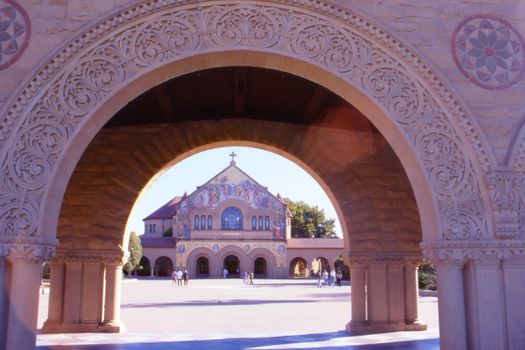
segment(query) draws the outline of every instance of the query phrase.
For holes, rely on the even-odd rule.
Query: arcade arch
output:
[[[206,278],[210,277],[210,263],[208,258],[204,256],[200,256],[196,261],[196,265],[195,267],[196,271],[195,276],[198,278]]]
[[[289,277],[308,277],[308,265],[305,259],[300,257],[296,257],[291,260],[289,267]]]
[[[90,231],[84,223],[80,237],[65,221],[59,222],[59,215],[69,215],[67,206],[61,213],[64,195],[70,179],[82,154],[103,125],[130,100],[167,79],[214,66],[260,66],[302,76],[334,92],[366,114],[398,155],[414,191],[421,220],[425,254],[440,264],[441,283],[456,287],[441,295],[440,315],[458,321],[453,326],[442,324],[442,346],[465,348],[468,339],[480,338],[479,332],[467,333],[467,326],[490,321],[490,314],[499,314],[512,331],[501,328],[493,339],[522,344],[524,340],[504,334],[525,334],[523,326],[509,318],[503,303],[514,305],[513,293],[489,289],[501,300],[490,313],[462,313],[465,304],[463,286],[475,287],[477,282],[459,272],[467,260],[488,256],[498,256],[497,262],[520,254],[505,241],[492,241],[500,232],[500,222],[492,217],[499,209],[488,196],[500,190],[485,186],[483,172],[490,173],[494,164],[473,119],[427,64],[386,30],[350,11],[322,1],[298,3],[290,0],[272,2],[270,11],[258,3],[228,1],[233,5],[222,12],[218,0],[203,4],[183,3],[157,5],[142,3],[106,19],[53,56],[13,98],[13,102],[3,113],[7,127],[2,129],[1,161],[6,180],[1,185],[3,242],[2,256],[8,256],[12,290],[36,290],[40,260],[53,257],[57,225],[60,244],[54,266],[56,279],[68,278],[61,272],[71,261],[95,256],[106,271],[108,286],[104,318],[109,323],[117,323],[118,287],[117,278],[122,261],[122,225],[114,223],[109,227],[98,224]],[[268,135],[273,122],[259,119],[254,128],[242,128],[243,121],[235,121],[232,128],[223,130],[226,138],[214,138],[199,130],[206,138],[188,140],[186,147],[176,148],[178,157],[210,143],[225,140],[251,140],[266,145],[276,145],[311,167],[325,183],[338,183],[341,164],[328,155],[324,163],[312,156],[322,148],[303,153],[299,145],[315,140],[317,129],[312,128],[281,144]],[[211,26],[223,25],[223,16],[234,16],[251,29],[253,18],[261,18],[267,24],[264,39],[249,31],[233,39],[216,34],[207,42],[191,21],[180,22],[185,40],[172,38],[177,47],[163,47],[163,42],[154,42],[157,52],[146,45],[130,45],[132,53],[125,52],[127,65],[115,64],[124,54],[115,43],[128,37],[138,39],[153,32],[152,23],[161,24],[164,17],[193,16],[200,18],[205,13],[218,20],[206,25],[205,32],[224,33]],[[142,184],[131,181],[132,177],[142,178],[158,169],[163,160],[150,162],[146,172],[135,163],[148,163],[139,153],[131,155],[136,159],[114,170],[112,180],[131,180],[116,183],[123,194],[111,191],[105,195],[127,204]],[[36,300],[30,300],[25,313],[16,313],[17,306],[28,303],[25,293],[11,299],[13,305],[0,316],[0,324],[30,324],[36,311]],[[421,252],[409,250],[410,254],[372,256],[364,239],[359,252],[351,258],[364,264],[354,266],[358,276],[363,272],[360,266],[386,260],[394,267],[406,256],[416,257]],[[315,50],[316,45],[304,45],[301,33],[280,32],[277,28],[318,30],[321,35],[332,39],[330,49],[345,51],[330,55]],[[18,339],[25,339],[18,346],[25,349],[34,345],[34,325],[29,330],[13,328],[7,336],[8,347]],[[300,23],[297,27],[279,26],[280,21],[296,15]],[[17,265],[29,257],[39,262],[32,270]],[[495,286],[502,281],[502,271],[491,274]],[[471,296],[476,311],[482,296]],[[393,249],[401,240],[384,242]],[[112,130],[125,139],[127,130]],[[152,146],[164,150],[160,141],[152,141]],[[89,238],[89,246],[84,247],[82,234]],[[414,272],[402,263],[406,276]],[[358,57],[378,58],[363,63]],[[352,320],[359,320],[361,310],[357,310]],[[346,231],[345,238],[350,248],[350,234]],[[35,131],[46,137],[33,138]],[[280,45],[287,40],[295,40],[289,45]],[[413,242],[408,238],[405,243],[411,248]],[[356,55],[363,50],[371,55]],[[252,15],[240,17],[239,11]],[[338,171],[323,173],[324,168]],[[228,127],[228,120],[220,125]],[[143,128],[151,132],[155,127]]]
[[[166,277],[171,276],[171,275],[173,271],[173,262],[169,257],[165,256],[160,256],[162,257],[157,258],[155,262],[154,272],[154,276],[162,277]]]

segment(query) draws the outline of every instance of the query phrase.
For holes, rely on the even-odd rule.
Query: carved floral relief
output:
[[[147,2],[113,16],[66,47],[40,71],[8,112],[0,132],[0,141],[9,140],[9,147],[2,149],[0,171],[0,232],[5,236],[35,236],[44,193],[60,156],[83,122],[98,108],[105,99],[126,83],[147,71],[182,58],[208,52],[236,50],[250,50],[285,55],[309,62],[344,79],[362,90],[384,108],[405,134],[419,158],[434,192],[440,215],[443,240],[473,240],[489,238],[479,181],[481,177],[466,150],[472,143],[482,169],[489,169],[489,161],[473,126],[452,96],[423,62],[382,30],[355,15],[333,6],[314,10],[308,8],[312,1],[304,1],[299,6],[295,1],[281,0],[268,5],[264,2],[215,1],[198,4],[183,1],[175,5]]]

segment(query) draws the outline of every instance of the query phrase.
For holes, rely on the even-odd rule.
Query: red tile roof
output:
[[[293,238],[287,240],[287,249],[298,249],[300,248],[305,249],[328,248],[337,248],[344,249],[344,240],[337,238]]]
[[[171,200],[151,214],[145,218],[144,217],[143,221],[153,219],[170,219],[174,216],[175,212],[175,205],[181,201],[182,197],[178,196],[177,196]]]

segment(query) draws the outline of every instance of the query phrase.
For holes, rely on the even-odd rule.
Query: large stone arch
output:
[[[1,152],[3,178],[10,179],[2,187],[2,202],[6,203],[1,214],[4,236],[26,236],[53,243],[53,229],[66,183],[52,174],[70,174],[82,150],[104,122],[131,97],[174,75],[174,71],[191,71],[205,66],[231,64],[263,65],[292,72],[318,82],[341,95],[366,113],[392,145],[408,172],[419,202],[431,200],[435,213],[428,213],[421,207],[424,225],[432,221],[435,226],[425,228],[436,238],[469,240],[489,237],[485,197],[481,182],[482,170],[491,166],[489,155],[473,120],[446,86],[425,62],[387,31],[354,13],[326,2],[280,0],[267,7],[258,2],[218,1],[201,4],[188,2],[162,5],[146,2],[105,19],[56,54],[29,82],[5,112],[6,127],[0,136],[7,141]],[[236,17],[246,29],[228,27],[228,18]],[[200,17],[209,28],[203,28],[191,21]],[[295,26],[280,26],[290,20]],[[138,45],[147,38],[147,47]],[[423,186],[427,189],[424,194],[418,189]],[[207,53],[196,59],[185,59]],[[205,31],[213,35],[198,35]],[[223,54],[236,51],[235,55]]]
[[[502,261],[522,257],[525,251],[522,241],[492,241],[496,238],[518,238],[519,218],[513,206],[507,216],[512,196],[522,196],[514,183],[517,174],[493,168],[495,163],[474,119],[459,100],[428,64],[386,30],[353,12],[324,1],[312,0],[277,0],[270,2],[245,2],[240,0],[196,2],[187,0],[174,3],[144,2],[113,15],[88,29],[62,48],[28,79],[26,84],[15,94],[2,112],[0,160],[0,227],[1,236],[0,256],[9,256],[13,276],[9,287],[15,290],[33,290],[26,280],[37,281],[37,273],[21,267],[16,263],[46,259],[54,254],[57,221],[66,186],[81,154],[105,122],[128,101],[161,82],[187,72],[217,66],[240,65],[266,67],[292,73],[313,81],[340,95],[367,115],[390,143],[402,162],[414,189],[422,221],[427,256],[438,262],[457,263],[441,267],[442,284],[458,286],[453,292],[441,295],[440,314],[456,313],[459,326],[451,325],[442,329],[442,345],[467,347],[465,319],[478,327],[499,321],[505,327],[514,327],[513,331],[499,329],[494,341],[506,339],[513,344],[523,344],[525,331],[511,314],[513,305],[520,302],[512,294],[489,288],[478,288],[481,292],[502,296],[488,313],[475,313],[483,296],[473,296],[468,317],[456,310],[464,309],[463,283],[471,283],[471,291],[482,284],[474,278],[469,282],[459,272],[466,262],[490,258],[495,262],[491,269]],[[10,324],[34,320],[35,300],[29,302],[21,292],[10,301],[15,305],[26,305],[27,312],[18,314],[12,306],[9,312]],[[21,338],[26,343],[17,343],[18,348],[29,348],[35,339],[24,330],[16,330],[8,334],[7,345]],[[117,280],[120,255],[107,257],[111,283]],[[502,272],[497,270],[488,281],[499,287]],[[472,331],[468,338],[480,338],[480,332]],[[241,28],[232,27],[231,23],[242,23]],[[501,315],[501,319],[490,318],[494,314]]]

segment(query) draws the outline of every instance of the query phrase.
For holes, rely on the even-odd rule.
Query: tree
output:
[[[142,247],[140,239],[133,230],[130,235],[129,245],[128,249],[129,253],[129,257],[127,263],[123,267],[124,272],[128,272],[133,271],[140,263],[142,256]]]
[[[287,204],[292,216],[291,223],[291,234],[293,238],[336,238],[335,227],[335,220],[331,218],[327,219],[325,216],[324,210],[319,208],[316,206],[312,206],[302,201],[295,202],[295,201],[289,199],[285,199],[286,204]]]

